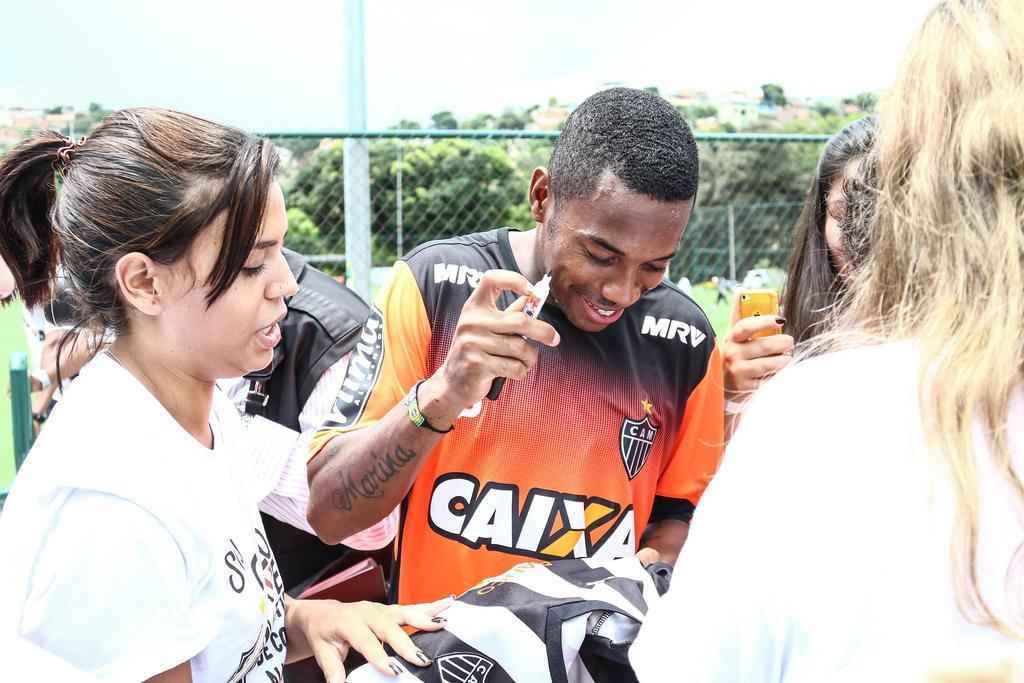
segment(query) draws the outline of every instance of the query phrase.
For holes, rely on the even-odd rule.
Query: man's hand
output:
[[[502,270],[490,270],[483,275],[478,286],[463,306],[449,351],[442,367],[421,386],[421,408],[432,423],[436,418],[440,424],[452,424],[462,410],[470,407],[486,396],[495,377],[523,378],[537,362],[538,349],[534,342],[556,347],[560,336],[550,324],[529,317],[523,311],[531,286],[528,280],[519,273]],[[519,295],[517,300],[505,310],[498,310],[497,301],[502,291],[511,291]]]
[[[333,544],[380,521],[408,495],[423,461],[443,436],[435,431],[416,427],[408,418],[405,405],[397,404],[372,426],[333,436],[307,465],[311,496],[306,518],[323,541]],[[529,340],[553,346],[560,340],[552,325],[526,316],[522,311],[531,284],[521,275],[512,271],[487,271],[462,308],[452,344],[444,364],[416,390],[420,410],[433,428],[440,431],[453,424],[463,410],[468,409],[487,394],[495,377],[521,378],[535,365],[539,351]],[[506,290],[519,294],[521,298],[504,311],[497,309],[498,296]]]
[[[636,556],[643,566],[646,567],[660,560],[660,553],[652,547],[643,547],[636,554]]]
[[[785,323],[785,319],[766,316],[756,316],[739,319],[738,300],[734,305],[732,315],[732,326],[721,347],[726,395],[727,398],[740,397],[757,389],[761,382],[791,363],[794,344],[793,337],[784,333],[756,339],[750,338],[757,332],[777,328]]]
[[[660,561],[673,566],[685,542],[689,531],[689,523],[681,520],[669,518],[649,524],[640,540],[640,550],[635,554],[644,566]]]

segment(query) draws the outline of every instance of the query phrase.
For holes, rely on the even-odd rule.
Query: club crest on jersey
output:
[[[645,400],[643,404],[646,413],[642,420],[635,420],[625,417],[620,430],[620,453],[627,476],[631,480],[635,478],[643,468],[648,459],[659,428],[652,423],[650,418],[651,404]]]
[[[479,654],[463,653],[454,653],[439,657],[436,661],[442,683],[485,683],[487,677],[494,665],[493,661]]]

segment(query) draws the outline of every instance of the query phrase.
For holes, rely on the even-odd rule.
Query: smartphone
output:
[[[773,318],[777,317],[779,313],[779,303],[777,291],[768,289],[759,289],[755,290],[741,290],[739,294],[740,300],[739,305],[740,319],[755,316],[769,316]],[[756,333],[750,338],[759,338],[766,337],[781,333],[781,326],[776,326]]]

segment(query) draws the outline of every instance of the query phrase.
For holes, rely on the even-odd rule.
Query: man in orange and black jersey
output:
[[[698,181],[697,148],[689,128],[673,107],[652,93],[616,87],[590,97],[573,112],[553,150],[550,167],[533,171],[529,196],[536,227],[528,231],[501,229],[424,244],[396,265],[392,281],[377,300],[352,359],[336,408],[311,443],[309,521],[325,541],[334,542],[379,520],[400,504],[402,513],[392,590],[399,602],[418,602],[462,591],[525,560],[639,555],[672,563],[685,540],[692,511],[717,466],[723,443],[722,369],[712,329],[700,308],[663,277],[690,217]],[[551,296],[536,320],[522,313],[530,287],[546,273],[551,274]],[[497,400],[484,398],[498,377],[509,378]]]

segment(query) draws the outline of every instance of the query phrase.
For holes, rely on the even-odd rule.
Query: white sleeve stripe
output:
[[[515,577],[515,581],[526,588],[540,594],[557,598],[579,597],[581,600],[602,602],[620,608],[622,612],[639,621],[643,620],[644,614],[611,585],[601,582],[597,582],[589,588],[584,588],[570,582],[553,572],[541,572],[525,572]],[[649,576],[645,570],[627,573],[623,570],[619,575],[638,580],[643,583],[645,594],[656,595],[657,593]],[[628,564],[622,562],[622,567],[631,568]]]
[[[310,525],[306,517],[306,506],[293,499],[273,493],[260,500],[259,506],[260,510],[280,521],[302,530],[315,536],[315,532]]]
[[[335,401],[344,381],[352,354],[350,351],[337,361],[326,370],[316,384],[301,411],[299,418],[300,431],[305,432],[312,430],[316,430],[332,411]]]
[[[311,534],[315,534],[306,517],[309,500],[309,491],[306,464],[306,453],[315,431],[309,430],[300,435],[282,469],[280,477],[272,492],[260,501],[260,509],[278,520]],[[399,512],[398,507],[378,523],[343,540],[342,544],[358,550],[367,551],[383,548],[393,540],[397,532]]]

